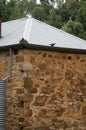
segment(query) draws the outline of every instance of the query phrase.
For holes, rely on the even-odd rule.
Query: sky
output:
[[[37,4],[40,4],[40,0],[37,0]]]
[[[36,0],[38,5],[39,3],[40,5],[40,0]],[[10,0],[6,0],[8,1]],[[31,0],[27,0],[29,1]]]

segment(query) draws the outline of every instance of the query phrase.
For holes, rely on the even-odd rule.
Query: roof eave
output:
[[[48,46],[38,45],[32,44],[34,45],[30,44],[25,44],[25,48],[36,50],[50,51],[57,52],[68,53],[81,54],[86,54],[86,50],[82,49],[78,49],[68,48],[56,47]]]
[[[67,53],[80,54],[86,54],[86,49],[78,49],[68,48],[58,47],[48,46],[33,44],[29,43],[25,40],[24,39],[24,38],[17,44],[5,46],[0,47],[0,51],[6,51],[10,49],[8,48],[17,49],[21,49],[25,48],[34,50],[38,50],[49,51],[58,52]]]

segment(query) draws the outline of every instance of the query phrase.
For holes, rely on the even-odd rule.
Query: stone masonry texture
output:
[[[6,97],[6,130],[86,130],[86,55],[78,54],[65,53],[34,50],[25,49],[22,49],[18,50],[13,50],[12,57],[13,57],[12,68],[12,76],[11,78],[7,80]],[[10,52],[6,51],[4,52],[0,52],[0,80],[1,80],[6,76],[8,75],[9,71],[9,53]]]

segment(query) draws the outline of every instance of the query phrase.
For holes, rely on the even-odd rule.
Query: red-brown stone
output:
[[[41,69],[46,69],[47,67],[48,66],[44,63],[41,63],[37,66]]]
[[[37,93],[37,89],[36,88],[32,88],[30,92],[33,93]]]
[[[76,59],[79,60],[80,58],[80,56],[76,56]]]
[[[15,91],[17,91],[17,94],[24,94],[24,89],[23,88],[19,88]]]
[[[31,117],[32,115],[32,110],[31,109],[28,109],[24,110],[24,116],[27,117]]]
[[[19,50],[17,49],[14,50],[14,55],[18,55]]]
[[[62,56],[63,61],[64,60],[67,59],[66,56]]]
[[[31,78],[25,77],[24,80],[24,88],[29,88],[29,89],[33,87],[33,82]]]
[[[30,63],[35,63],[35,56],[31,56],[30,59]]]
[[[48,55],[45,53],[43,53],[43,57],[46,57]]]
[[[18,56],[16,56],[16,62],[24,62],[24,56],[22,55]]]
[[[82,109],[82,115],[85,116],[86,116],[86,107],[85,105]]]
[[[24,117],[20,117],[19,120],[19,122],[24,122],[25,118],[24,120]]]
[[[60,110],[57,111],[57,116],[62,116],[66,109],[66,108],[61,107]]]

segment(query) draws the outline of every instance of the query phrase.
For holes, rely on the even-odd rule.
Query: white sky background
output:
[[[40,0],[36,0],[38,5],[39,3],[40,5]]]
[[[37,4],[40,4],[40,0],[36,0]],[[8,1],[10,0],[6,0]],[[29,1],[31,0],[27,0]]]
[[[41,4],[40,0],[36,0],[37,5],[38,4]],[[51,2],[52,1],[48,0],[49,2],[50,4]],[[8,1],[10,0],[6,0]],[[29,1],[31,0],[27,0]]]
[[[40,0],[36,0],[37,4],[41,4]],[[50,4],[51,4],[51,0],[48,0]],[[57,4],[53,5],[56,7],[57,7]],[[10,0],[6,0],[8,1]],[[27,0],[29,1],[31,0]],[[67,0],[63,0],[65,1]]]

